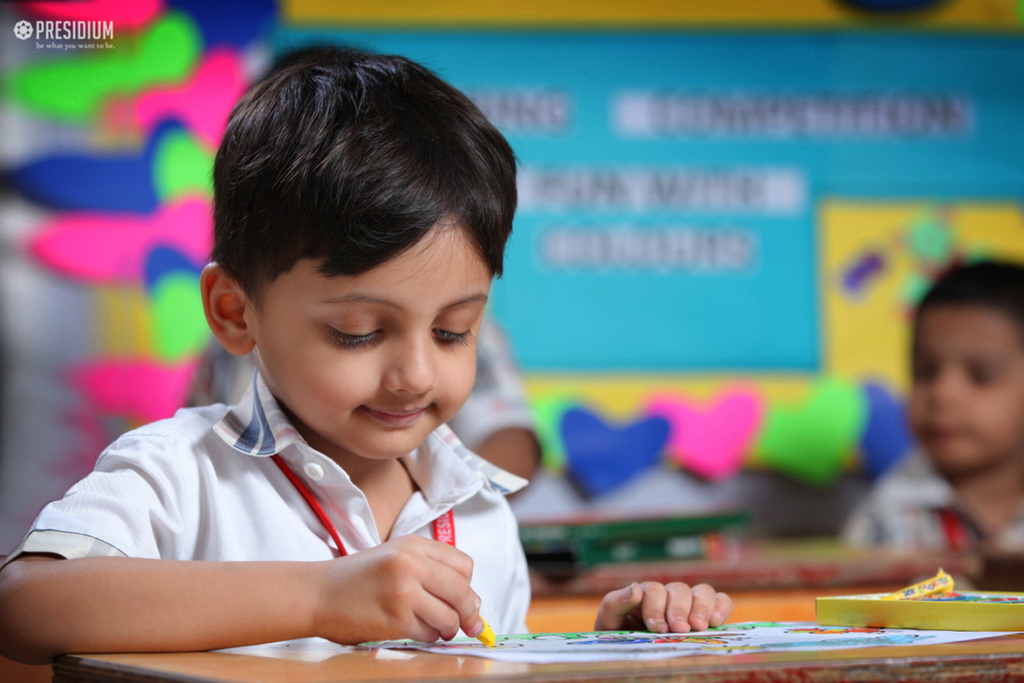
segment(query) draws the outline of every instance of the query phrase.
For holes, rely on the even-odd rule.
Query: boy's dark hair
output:
[[[935,306],[946,305],[980,306],[996,310],[1006,315],[1016,324],[1024,343],[1024,266],[1006,261],[988,260],[954,268],[936,282],[921,301],[915,314],[915,328],[924,310]]]
[[[516,203],[516,157],[505,139],[466,96],[420,65],[400,56],[378,55],[353,49],[313,48],[285,56],[235,106],[214,164],[214,245],[212,255],[251,297],[258,298],[262,288],[303,258],[323,259],[322,275],[353,275],[368,271],[413,246],[441,219],[457,221],[494,274],[500,276]]]

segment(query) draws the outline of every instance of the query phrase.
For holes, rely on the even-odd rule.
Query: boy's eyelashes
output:
[[[467,346],[473,341],[473,333],[469,330],[458,333],[437,328],[433,330],[436,337],[445,344],[455,344]]]
[[[971,384],[977,386],[985,386],[995,383],[1001,374],[998,368],[987,364],[972,363],[961,369]],[[915,383],[929,383],[935,381],[942,371],[938,364],[915,364],[912,369],[912,377]]]
[[[342,347],[351,348],[372,347],[384,339],[384,330],[378,330],[365,334],[348,334],[328,325],[328,332],[331,343]],[[471,329],[463,332],[454,332],[434,327],[433,332],[438,341],[444,345],[460,345],[469,346],[474,338]]]
[[[332,327],[328,327],[328,332],[331,343],[339,346],[351,348],[367,347],[376,344],[380,338],[380,330],[360,335],[355,335],[342,332]]]

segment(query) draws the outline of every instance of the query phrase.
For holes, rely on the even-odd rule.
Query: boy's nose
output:
[[[933,402],[944,405],[959,400],[964,394],[967,384],[961,374],[949,368],[943,368],[937,374],[930,384],[930,396]]]
[[[416,340],[410,340],[396,350],[384,379],[386,388],[393,392],[424,393],[433,388],[435,376],[433,360],[429,344]]]

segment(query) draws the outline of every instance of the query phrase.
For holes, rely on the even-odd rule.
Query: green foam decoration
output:
[[[765,465],[809,485],[823,487],[835,482],[846,465],[848,457],[855,448],[864,429],[868,413],[867,399],[857,385],[838,378],[826,377],[815,384],[804,401],[795,406],[769,406],[764,427],[754,447],[755,456]]]
[[[531,408],[534,418],[537,434],[542,450],[542,464],[548,471],[556,473],[564,471],[567,460],[564,443],[561,434],[561,421],[564,414],[569,408],[579,405],[579,402],[562,395],[548,395],[532,403]]]
[[[931,287],[932,283],[931,279],[920,273],[912,272],[904,281],[902,285],[902,297],[905,307],[909,309],[915,309]]]
[[[153,172],[155,192],[161,203],[170,203],[188,196],[200,196],[212,199],[212,171],[215,153],[206,148],[197,138],[182,130],[177,130],[167,134],[160,142],[155,151]]]
[[[156,282],[151,293],[152,317],[156,351],[160,359],[167,361],[175,361],[198,355],[206,345],[209,337],[209,330],[204,315],[198,277],[195,273],[183,272],[171,272]]]
[[[927,263],[940,264],[949,260],[954,242],[953,235],[937,218],[932,212],[917,219],[910,229],[908,236],[908,245],[911,252],[916,259]]]
[[[127,96],[157,85],[178,84],[188,79],[200,57],[202,48],[200,33],[193,21],[185,14],[173,12],[164,15],[140,36],[116,40],[111,48],[97,49],[76,48],[65,52],[69,59],[40,61],[12,71],[4,82],[5,95],[37,114],[71,122],[84,122],[96,118],[109,98],[115,95]],[[107,41],[83,41],[106,45]],[[60,42],[67,45],[76,44],[74,40]]]

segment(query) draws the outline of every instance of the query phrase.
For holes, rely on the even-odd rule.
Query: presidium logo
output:
[[[61,49],[65,50],[77,48],[114,48],[113,44],[105,41],[113,39],[113,21],[36,21],[34,25],[25,19],[14,24],[14,35],[21,40],[27,40],[35,35],[37,48]],[[58,43],[53,41],[101,41],[97,42]],[[51,41],[45,43],[39,41]]]
[[[14,32],[17,37],[22,40],[25,40],[29,38],[33,35],[33,29],[30,22],[23,20],[16,23],[14,27]]]

